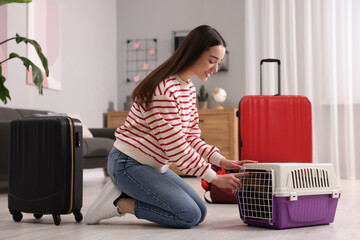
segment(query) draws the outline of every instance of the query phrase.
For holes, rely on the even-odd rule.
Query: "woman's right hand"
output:
[[[229,188],[233,190],[240,189],[242,186],[241,180],[238,178],[241,176],[249,176],[249,173],[245,172],[240,172],[242,173],[231,173],[220,175],[216,175],[212,182],[211,183],[216,185],[217,187],[222,188]]]

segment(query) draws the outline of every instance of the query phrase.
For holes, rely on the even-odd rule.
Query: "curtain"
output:
[[[303,95],[308,97],[312,103],[313,131],[313,157],[315,163],[332,163],[339,177],[345,179],[360,179],[360,28],[359,23],[360,1],[356,0],[260,0],[246,0],[245,19],[245,26],[246,94],[259,94],[259,70],[260,60],[266,58],[279,58],[281,62],[281,95]],[[277,90],[276,79],[276,67],[263,67],[263,94],[275,94]]]

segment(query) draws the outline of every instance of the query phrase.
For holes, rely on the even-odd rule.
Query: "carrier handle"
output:
[[[278,65],[278,94],[277,94],[274,96],[281,95],[281,91],[280,88],[281,90],[280,79],[280,69],[281,61],[278,59],[274,59],[268,58],[270,59],[262,59],[260,63],[260,95],[262,95],[262,64],[265,62],[276,62]]]

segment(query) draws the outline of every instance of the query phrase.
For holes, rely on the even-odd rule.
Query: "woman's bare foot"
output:
[[[122,214],[129,213],[134,215],[135,199],[131,198],[122,198],[117,202],[117,206],[118,212]]]

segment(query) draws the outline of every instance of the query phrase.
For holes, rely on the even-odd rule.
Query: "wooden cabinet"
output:
[[[202,132],[201,138],[208,144],[219,148],[221,154],[227,158],[233,160],[238,159],[238,121],[236,115],[237,109],[199,109],[199,126]],[[109,111],[107,115],[107,127],[117,127],[125,122],[128,111]],[[181,172],[177,170],[175,166],[171,166],[170,168],[180,175],[184,175]]]
[[[124,124],[129,111],[109,111],[107,115],[107,127],[110,128],[116,128],[119,126]]]
[[[221,154],[227,158],[233,160],[238,159],[238,123],[237,119],[236,114],[237,109],[198,109],[199,117],[199,126],[202,132],[201,137],[208,144],[219,148]]]

